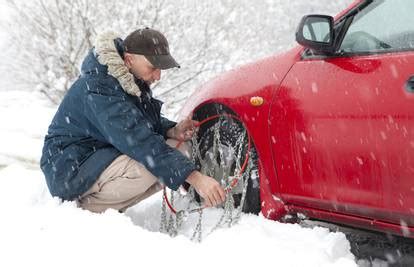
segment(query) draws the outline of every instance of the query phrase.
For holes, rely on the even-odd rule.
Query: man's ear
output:
[[[131,60],[132,62],[132,57],[129,53],[125,53],[124,58],[124,62],[127,68],[129,69],[131,67],[132,63]]]

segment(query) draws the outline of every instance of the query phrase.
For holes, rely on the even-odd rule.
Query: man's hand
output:
[[[187,118],[178,123],[175,127],[172,128],[167,131],[167,137],[181,141],[190,141],[195,131],[198,121],[192,120],[188,118]]]
[[[198,171],[194,171],[189,176],[186,181],[193,186],[199,195],[204,199],[206,207],[210,207],[219,205],[225,201],[226,195],[224,189],[220,185],[214,178],[204,175]]]

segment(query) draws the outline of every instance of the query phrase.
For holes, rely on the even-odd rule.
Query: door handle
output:
[[[408,80],[406,84],[406,90],[411,93],[414,93],[414,76],[411,76]]]

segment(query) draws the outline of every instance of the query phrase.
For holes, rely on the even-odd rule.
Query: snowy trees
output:
[[[78,65],[85,52],[92,45],[92,35],[95,34],[92,24],[88,19],[88,13],[89,5],[84,1],[77,1],[40,1],[24,3],[20,3],[16,1],[9,2],[14,12],[12,23],[18,26],[17,30],[13,30],[11,33],[12,46],[18,49],[10,51],[14,57],[13,62],[9,62],[10,67],[10,71],[14,73],[16,80],[27,88],[40,90],[54,102],[58,102],[64,94],[73,79],[77,77],[78,73]]]
[[[7,70],[13,76],[13,84],[21,88],[41,90],[52,102],[58,103],[75,78],[79,75],[79,67],[84,56],[91,47],[97,34],[107,30],[116,30],[123,37],[137,28],[147,26],[155,28],[164,33],[169,40],[172,53],[183,68],[164,72],[161,82],[155,86],[154,94],[164,99],[169,99],[170,107],[176,106],[204,81],[220,72],[234,67],[239,64],[272,54],[294,44],[294,30],[301,16],[310,12],[334,14],[347,5],[350,1],[341,1],[337,3],[327,0],[322,0],[317,3],[304,2],[299,0],[292,1],[274,0],[257,1],[237,0],[202,1],[182,0],[116,0],[97,1],[85,0],[60,1],[56,0],[35,0],[26,2],[7,0],[12,12],[10,21],[4,25],[11,37],[9,48],[2,59]]]

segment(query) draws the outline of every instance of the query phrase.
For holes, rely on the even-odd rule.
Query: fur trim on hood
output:
[[[120,55],[119,55],[115,46],[114,40],[120,36],[114,32],[107,32],[98,36],[95,45],[95,50],[97,54],[97,59],[100,64],[108,66],[108,73],[117,79],[122,87],[124,91],[131,95],[140,97],[141,92],[135,81],[134,77],[129,71]]]

